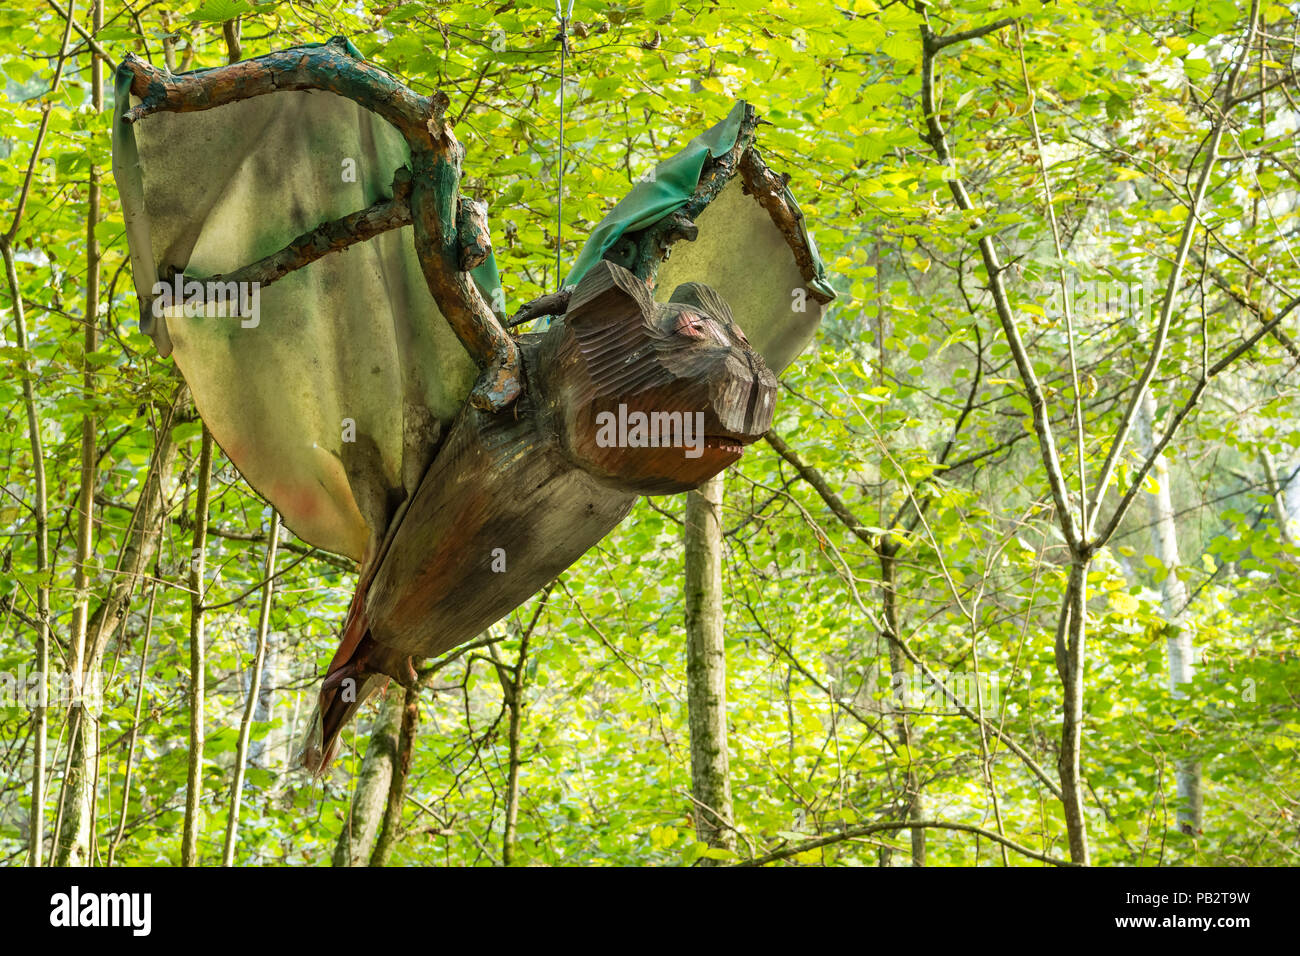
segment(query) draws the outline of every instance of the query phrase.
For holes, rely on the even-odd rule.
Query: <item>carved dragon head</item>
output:
[[[777,380],[733,319],[730,309],[715,291],[697,282],[680,285],[666,304],[655,303],[644,285],[630,271],[604,260],[591,269],[573,292],[565,318],[552,324],[541,347],[547,351],[543,388],[563,450],[571,459],[601,481],[622,490],[648,494],[670,494],[692,489],[741,458],[744,446],[761,437],[772,424]]]

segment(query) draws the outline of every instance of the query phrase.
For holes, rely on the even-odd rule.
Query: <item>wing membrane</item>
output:
[[[397,504],[414,491],[444,429],[462,405],[476,374],[475,366],[438,310],[424,282],[408,225],[324,256],[259,289],[253,316],[220,315],[220,305],[190,316],[178,302],[154,315],[154,283],[179,271],[188,281],[226,275],[277,251],[312,229],[392,196],[394,173],[408,161],[407,147],[394,127],[351,101],[328,92],[278,92],[199,112],[153,114],[127,126],[120,116],[133,103],[128,76],[119,77],[114,138],[114,172],[121,189],[136,288],[142,304],[142,327],[164,355],[173,355],[214,438],[253,487],[281,512],[287,525],[311,544],[359,559],[382,533]],[[492,260],[474,273],[480,283],[498,284]]]

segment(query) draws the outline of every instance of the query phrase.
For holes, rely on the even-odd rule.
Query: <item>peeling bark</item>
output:
[[[435,124],[440,124],[449,101],[442,92],[423,97],[410,90],[385,71],[351,55],[344,37],[334,37],[324,45],[277,52],[195,74],[172,76],[130,53],[121,65],[133,74],[131,93],[142,101],[123,116],[131,124],[156,112],[194,112],[274,92],[324,90],[353,100],[392,124],[408,139],[432,146]]]
[[[802,217],[788,200],[787,177],[777,175],[765,165],[755,147],[751,146],[740,156],[739,171],[746,189],[769,214],[784,237],[812,297],[821,303],[829,303],[833,297],[820,290],[817,283],[818,269],[805,237]]]

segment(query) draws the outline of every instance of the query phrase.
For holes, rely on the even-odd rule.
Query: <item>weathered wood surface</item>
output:
[[[384,70],[357,57],[346,39],[338,35],[326,43],[275,52],[222,67],[176,75],[157,68],[133,54],[127,54],[119,68],[132,73],[131,93],[142,101],[124,114],[125,123],[134,123],[156,112],[190,112],[210,109],[262,95],[288,91],[325,90],[352,100],[383,117],[401,132],[406,139],[433,148],[449,101],[441,90],[429,97],[415,93]]]
[[[818,268],[804,234],[805,227],[801,213],[787,200],[788,176],[777,175],[763,161],[757,149],[752,147],[741,156],[738,169],[746,190],[767,212],[784,237],[799,270],[806,282],[809,294],[822,303],[828,303],[832,297],[817,287]]]
[[[531,400],[531,388],[519,401],[515,414],[492,415],[469,406],[455,425],[411,503],[366,597],[365,612],[375,642],[404,656],[432,657],[472,638],[513,610],[571,565],[624,518],[638,496],[605,486],[563,454],[546,410]],[[520,343],[529,380],[536,371],[540,335]]]
[[[545,331],[519,339],[528,388],[510,411],[496,415],[466,404],[383,548],[372,576],[362,581],[345,634],[322,689],[320,741],[304,751],[303,761],[315,769],[329,761],[338,733],[379,677],[413,680],[411,659],[436,656],[485,631],[569,567],[625,517],[640,493],[674,493],[693,488],[733,463],[771,424],[777,382],[734,323],[727,305],[706,286],[683,286],[668,304],[656,304],[637,277],[613,263],[601,262],[574,290],[566,316]],[[616,416],[622,412],[691,414],[704,424],[693,445],[635,447],[599,441],[602,414]],[[355,700],[344,700],[343,680],[355,681]]]
[[[274,53],[214,69],[173,76],[131,54],[118,68],[131,76],[130,90],[141,102],[124,113],[123,122],[131,125],[156,112],[189,112],[212,109],[264,95],[287,91],[324,91],[346,97],[387,120],[401,133],[411,151],[409,211],[416,249],[427,286],[438,308],[482,371],[468,399],[478,407],[498,412],[516,399],[522,390],[517,348],[462,265],[462,248],[456,224],[461,208],[459,189],[464,152],[445,113],[449,101],[441,91],[427,97],[413,92],[385,71],[361,60],[343,37],[336,37],[324,44]],[[392,227],[400,210],[394,207],[384,220]]]

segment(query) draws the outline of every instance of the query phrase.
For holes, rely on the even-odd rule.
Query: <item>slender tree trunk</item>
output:
[[[80,451],[80,485],[78,497],[73,591],[74,595],[71,634],[72,659],[70,665],[75,693],[71,710],[74,758],[66,784],[75,802],[65,812],[58,856],[60,865],[80,865],[88,863],[93,830],[93,810],[97,786],[97,767],[84,756],[98,754],[97,702],[83,698],[83,693],[91,697],[97,692],[98,678],[91,674],[86,645],[91,567],[93,563],[94,496],[97,468],[97,427],[94,413],[86,412],[82,419]],[[100,186],[97,168],[92,164],[89,169],[86,223],[86,267],[83,316],[83,400],[90,404],[96,398],[95,373],[90,359],[98,346],[100,255],[95,231],[100,212]],[[102,61],[93,55],[89,63],[93,112],[103,112]],[[102,26],[102,0],[96,0],[91,10],[95,30]]]
[[[505,700],[510,709],[510,722],[508,734],[509,765],[506,796],[505,822],[502,844],[502,861],[504,866],[512,866],[517,836],[518,807],[520,798],[521,738],[528,653],[531,636],[539,622],[556,582],[552,581],[543,590],[529,622],[521,633],[519,653],[515,664],[508,669],[499,659],[496,644],[489,644],[488,648],[496,665]]]
[[[1296,535],[1288,505],[1288,490],[1285,482],[1280,481],[1275,461],[1268,447],[1263,447],[1260,455],[1265,471],[1269,494],[1281,537],[1289,545],[1296,544]],[[1259,130],[1261,138],[1266,135],[1268,123],[1267,99],[1263,91],[1265,87],[1265,62],[1268,58],[1264,22],[1261,15],[1259,45],[1260,92],[1259,99]],[[1253,197],[1251,223],[1252,229],[1258,225],[1261,196],[1257,194]],[[1255,176],[1261,176],[1266,160],[1262,154],[1256,159]],[[1268,286],[1261,285],[1259,292],[1262,306],[1270,298]],[[1267,271],[1267,262],[1253,266],[1259,275],[1265,275]]]
[[[370,861],[372,867],[382,867],[388,864],[399,833],[404,802],[406,781],[410,770],[414,739],[418,728],[419,706],[419,685],[405,688],[398,744],[382,823]],[[393,688],[390,693],[397,694],[397,688]]]
[[[252,723],[259,700],[263,666],[265,661],[267,640],[274,590],[273,579],[280,526],[280,515],[273,508],[264,571],[264,583],[260,602],[255,657],[250,672],[249,690],[238,739],[223,852],[223,866],[233,866],[243,786]]]
[[[292,764],[298,743],[298,723],[303,695],[299,692],[291,693],[292,707],[290,713],[288,733],[285,738],[285,743],[282,761],[286,765]]]
[[[194,534],[190,565],[190,721],[186,800],[181,856],[183,866],[195,866],[198,861],[198,836],[200,827],[204,734],[204,711],[206,658],[204,643],[204,595],[205,559],[213,440],[207,426],[203,427],[194,512]]]
[[[508,735],[509,765],[506,798],[505,821],[502,844],[502,864],[507,867],[513,864],[517,830],[519,793],[520,749],[525,671],[529,639],[533,628],[529,627],[523,634],[519,654],[512,672],[509,693],[510,720]]]
[[[898,643],[899,630],[897,613],[896,560],[897,546],[891,542],[881,546],[878,551],[882,580],[883,613],[888,649],[892,686],[896,689],[905,688],[907,679],[907,662]],[[905,807],[904,818],[911,820],[924,820],[924,800],[919,778],[913,762],[914,747],[912,730],[906,712],[906,701],[895,698],[894,718],[896,739],[907,755]],[[926,866],[926,841],[925,828],[918,827],[910,830],[912,867]]]
[[[697,838],[710,846],[734,851],[735,841],[729,771],[726,711],[726,670],[722,584],[722,550],[721,507],[724,484],[720,475],[688,494],[686,508],[685,551],[685,608],[688,712],[691,746],[693,813]],[[701,865],[714,865],[714,861],[704,858]]]
[[[136,747],[139,734],[150,644],[156,603],[157,587],[156,581],[151,588],[140,654],[140,664],[137,676],[136,698],[131,729],[129,735],[122,791],[123,795],[117,828],[108,850],[106,866],[112,868],[117,848],[124,834],[129,805]]]
[[[1167,641],[1168,686],[1176,710],[1187,697],[1186,688],[1193,680],[1195,651],[1190,630],[1184,626],[1184,614],[1188,600],[1186,585],[1176,572],[1181,565],[1167,463],[1162,454],[1154,458],[1151,474],[1158,487],[1149,495],[1152,514],[1152,552],[1163,565],[1165,576],[1161,583],[1162,609]],[[1202,823],[1201,775],[1199,761],[1181,756],[1176,763],[1177,820],[1180,831],[1190,834],[1200,831]],[[1154,395],[1149,389],[1143,398],[1136,421],[1137,440],[1144,458],[1152,455],[1155,449],[1154,430],[1156,407]]]
[[[1296,457],[1284,469],[1285,473],[1281,475],[1279,489],[1281,493],[1279,500],[1285,503],[1285,513],[1292,540],[1300,535],[1300,457]]]
[[[46,754],[48,714],[48,679],[50,627],[48,525],[48,507],[43,445],[33,383],[36,373],[28,354],[29,347],[21,288],[13,256],[13,244],[23,219],[29,189],[49,124],[50,107],[47,103],[34,141],[25,179],[9,229],[0,236],[0,255],[3,259],[15,321],[15,344],[23,355],[22,393],[28,428],[36,499],[32,506],[36,530],[37,570],[37,615],[35,663],[37,674],[37,696],[33,711],[34,748],[28,850],[28,866],[39,866],[43,857]],[[50,102],[59,89],[64,72],[74,20],[74,1],[69,0],[55,73],[47,94]]]
[[[179,37],[178,33],[173,31],[173,26],[171,13],[164,12],[160,14],[163,35],[161,42],[165,66],[169,72],[175,73],[179,70],[175,55],[176,44]]]
[[[83,866],[91,864],[94,835],[94,809],[98,778],[96,760],[98,752],[100,702],[94,697],[98,690],[96,677],[89,671],[78,668],[76,672],[82,674],[82,681],[69,712],[69,754],[66,773],[60,794],[55,864],[59,866]]]
[[[100,691],[97,678],[102,669],[102,661],[110,641],[126,621],[136,585],[154,559],[161,538],[165,512],[167,479],[179,450],[172,436],[172,426],[188,392],[180,385],[169,407],[164,408],[149,471],[128,525],[126,540],[115,567],[112,586],[106,599],[90,614],[86,630],[84,673],[89,685]],[[60,867],[87,863],[93,843],[94,814],[99,743],[98,723],[101,703],[93,694],[80,701],[74,709],[68,768],[60,794],[58,847],[54,859]]]
[[[279,673],[278,650],[274,632],[267,632],[255,706],[253,716],[253,723],[266,723],[272,719],[275,685]],[[266,768],[268,764],[268,755],[274,753],[273,747],[274,737],[269,732],[266,737],[252,740],[249,746],[247,762],[249,766],[257,768]]]
[[[1275,519],[1279,527],[1279,533],[1285,543],[1293,545],[1297,542],[1294,526],[1295,520],[1292,516],[1293,503],[1289,494],[1288,484],[1280,478],[1274,458],[1268,448],[1263,448],[1260,455],[1265,472],[1266,480]]]
[[[405,706],[405,695],[399,687],[391,686],[380,700],[380,708],[369,738],[348,814],[333,853],[333,866],[364,866],[370,857],[385,814],[390,786],[398,754],[400,728]]]
[[[48,686],[50,598],[47,571],[49,567],[47,493],[43,444],[33,385],[35,373],[29,360],[24,360],[25,370],[22,381],[22,391],[27,420],[32,463],[35,499],[31,505],[36,527],[37,616],[35,670],[38,681],[36,702],[33,711],[34,754],[30,799],[28,866],[39,866],[43,858]],[[15,320],[15,345],[25,354],[29,348],[21,289],[10,244],[5,238],[0,237],[0,242]]]
[[[1071,859],[1074,863],[1085,866],[1090,862],[1086,819],[1084,813],[1083,786],[1080,761],[1083,727],[1085,624],[1087,561],[1077,558],[1071,567],[1055,639],[1055,658],[1063,690],[1063,718],[1058,767],[1062,793],[1062,801]]]

